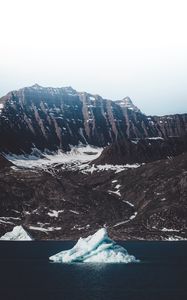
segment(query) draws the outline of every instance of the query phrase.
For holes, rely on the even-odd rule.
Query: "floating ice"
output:
[[[133,255],[129,255],[127,251],[122,246],[118,245],[108,237],[107,232],[105,228],[102,228],[95,233],[96,234],[91,235],[86,238],[80,238],[76,244],[72,249],[60,252],[50,257],[51,261],[64,263],[81,262],[107,263],[124,263],[139,262]]]
[[[32,240],[32,239],[28,233],[26,232],[22,226],[15,226],[11,232],[9,232],[5,233],[1,238],[0,236],[0,240],[25,240],[27,241]]]

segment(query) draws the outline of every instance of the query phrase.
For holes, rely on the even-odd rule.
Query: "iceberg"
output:
[[[0,236],[0,240],[23,240],[28,241],[32,240],[31,236],[27,233],[25,229],[20,225],[21,226],[15,226],[11,232],[9,232],[5,233],[1,238]]]
[[[66,263],[81,262],[104,263],[126,263],[139,262],[133,255],[129,255],[126,249],[119,245],[108,237],[107,233],[106,228],[100,228],[95,234],[91,235],[86,238],[80,238],[76,244],[72,249],[60,252],[50,257],[49,259],[55,262]]]

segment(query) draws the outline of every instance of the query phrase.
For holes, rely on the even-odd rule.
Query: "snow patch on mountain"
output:
[[[129,219],[122,221],[117,223],[113,226],[114,228],[122,225],[127,223],[136,218],[137,214],[137,212],[134,212],[133,215],[131,215]]]
[[[165,139],[159,136],[155,137],[150,137],[145,139],[152,140],[163,140]]]
[[[1,115],[4,105],[3,103],[0,103],[0,115]]]
[[[47,228],[35,226],[29,226],[29,229],[37,231],[46,232],[51,232],[61,230],[61,227],[47,227]]]
[[[119,190],[116,191],[108,190],[108,193],[111,194],[115,194],[120,197],[121,197],[121,194]]]
[[[63,263],[81,262],[104,263],[127,263],[138,262],[134,256],[128,254],[127,250],[122,247],[123,246],[118,245],[112,240],[108,237],[107,233],[106,228],[100,228],[95,234],[91,235],[86,238],[80,238],[76,244],[72,249],[60,252],[50,257],[51,261]]]
[[[90,173],[92,174],[94,172],[109,171],[115,171],[113,172],[118,173],[128,169],[135,168],[137,168],[141,165],[139,164],[135,164],[117,165],[107,164],[99,165],[91,164],[93,165],[88,164],[84,164],[78,168],[82,171],[81,172],[85,174]]]
[[[129,206],[134,207],[134,203],[133,205],[131,202],[124,200],[123,201],[123,202],[128,204]]]
[[[169,241],[187,241],[187,238],[182,237],[177,235],[172,235],[174,236],[170,236],[166,238],[165,237],[161,237],[162,240]]]
[[[9,221],[7,221],[0,219],[0,223],[7,224],[14,225],[14,223]]]
[[[65,168],[69,166],[74,166],[74,167],[86,162],[87,163],[99,157],[103,149],[103,148],[96,147],[88,145],[85,146],[81,146],[73,147],[72,146],[71,151],[67,152],[66,153],[60,150],[57,152],[50,154],[44,153],[40,153],[39,152],[40,156],[34,154],[30,155],[16,155],[12,154],[6,155],[6,158],[15,164],[16,166],[20,167],[35,168],[33,167],[40,168],[44,168],[51,165],[61,165],[61,164],[65,166]]]
[[[64,212],[64,210],[50,210],[47,214],[51,217],[53,217],[58,218],[59,214]]]
[[[71,151],[67,152],[66,153],[60,150],[52,154],[42,153],[37,149],[33,152],[38,154],[24,155],[19,155],[9,154],[5,157],[12,162],[17,166],[11,169],[19,172],[19,167],[30,168],[38,168],[43,169],[49,172],[48,167],[52,166],[60,166],[62,169],[75,171],[78,170],[84,174],[88,174],[88,173],[108,171],[109,170],[118,173],[128,169],[140,167],[140,164],[131,164],[119,165],[105,164],[101,165],[91,164],[92,161],[96,159],[102,154],[103,148],[96,147],[89,145],[84,146],[80,146],[72,147]]]
[[[161,231],[168,232],[180,232],[180,230],[169,228],[165,228],[165,227],[161,229]]]

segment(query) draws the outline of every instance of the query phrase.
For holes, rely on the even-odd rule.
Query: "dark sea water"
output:
[[[31,299],[36,300],[47,300],[51,299],[72,300],[130,300],[136,299],[141,300],[171,300],[175,299],[180,300],[187,300],[187,242],[126,242],[120,243],[127,249],[129,253],[134,255],[142,261],[140,263],[132,264],[93,264],[89,263],[69,264],[61,264],[53,263],[48,261],[48,256],[52,255],[59,251],[72,247],[73,242],[54,242],[50,241],[36,242],[10,242],[0,241],[0,300],[27,300]]]

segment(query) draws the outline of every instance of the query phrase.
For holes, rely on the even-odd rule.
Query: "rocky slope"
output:
[[[125,139],[119,140],[110,145],[106,147],[98,158],[93,162],[96,164],[124,164],[145,163],[150,162],[166,158],[171,157],[187,152],[187,135],[182,137],[169,137],[165,139],[159,137],[159,138],[131,139]]]
[[[106,100],[97,95],[77,92],[70,87],[62,88],[44,88],[37,85],[11,92],[4,97],[0,99],[0,154],[0,179],[0,236],[11,231],[15,225],[22,225],[36,239],[76,239],[81,236],[91,234],[101,227],[108,227],[111,238],[122,239],[156,239],[187,238],[186,221],[187,201],[187,114],[158,117],[144,115],[132,102],[129,97],[116,101]],[[81,150],[76,148],[65,154],[63,152],[80,143],[88,145]],[[35,148],[35,153],[41,157],[38,161],[35,156],[16,156],[15,154],[30,154]],[[91,145],[106,147],[99,158],[102,148],[90,148]],[[63,150],[54,155],[51,151],[59,149]],[[142,165],[124,166],[124,164],[135,164],[147,163]],[[11,158],[14,164],[8,161],[7,157]],[[10,156],[4,156],[7,151]],[[47,164],[51,160],[53,164]]]
[[[61,149],[68,150],[70,145],[76,145],[80,143],[101,146],[105,146],[117,140],[125,137],[134,138],[140,138],[158,136],[164,137],[185,135],[187,131],[187,114],[159,117],[153,116],[144,116],[137,107],[133,105],[132,101],[127,97],[119,101],[112,101],[104,99],[97,95],[92,95],[85,92],[81,93],[76,91],[70,87],[62,88],[45,88],[35,84],[34,86],[21,89],[17,91],[12,91],[0,99],[0,152],[24,153],[22,152],[30,153],[34,147],[43,151],[44,149],[53,150]]]
[[[1,197],[0,206],[1,215],[0,220],[0,235],[12,230],[13,226],[22,224],[27,231],[35,238],[40,239],[76,239],[81,236],[86,236],[101,227],[107,226],[111,237],[117,239],[175,239],[187,238],[187,153],[175,157],[146,164],[134,169],[118,172],[110,170],[104,171],[96,171],[88,173],[66,170],[59,165],[45,170],[9,167],[0,172],[0,193]]]
[[[12,163],[8,160],[2,155],[0,153],[0,169],[3,169],[10,166],[13,166],[13,163]]]

